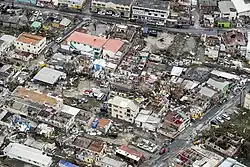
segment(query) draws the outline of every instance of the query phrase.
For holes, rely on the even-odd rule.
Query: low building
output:
[[[236,160],[232,158],[229,157],[221,163],[218,167],[246,167],[248,166],[244,165]]]
[[[31,164],[35,166],[42,167],[49,167],[52,163],[52,157],[50,157],[44,154],[43,151],[29,147],[26,146],[21,144],[15,143],[11,143],[6,147],[4,149],[4,154],[11,158],[15,159]]]
[[[239,150],[242,144],[243,139],[241,137],[228,133],[226,133],[226,134],[214,137],[215,136],[209,137],[211,138],[206,139],[205,144],[206,148],[212,149],[213,150],[223,155],[230,157],[234,156]]]
[[[59,167],[80,167],[76,165],[71,163],[64,160],[60,160],[58,164]]]
[[[98,12],[100,11],[106,13],[110,12],[114,15],[124,17],[130,18],[131,8],[133,0],[129,0],[119,1],[113,0],[109,1],[103,0],[92,0],[91,3],[91,11],[94,12]]]
[[[35,0],[14,0],[17,2],[25,3],[29,4],[36,5],[37,1]]]
[[[70,145],[74,148],[80,149],[80,150],[92,153],[100,156],[103,155],[104,152],[106,148],[106,144],[103,141],[99,140],[94,140],[84,137],[76,137],[72,143]]]
[[[219,1],[218,4],[219,9],[221,14],[220,15],[221,18],[227,18],[229,20],[235,20],[237,16],[237,12],[234,5],[232,1]]]
[[[217,91],[223,93],[221,94],[225,94],[228,90],[230,82],[226,81],[218,81],[214,79],[210,78],[208,78],[210,79],[206,82],[208,86]]]
[[[170,163],[174,165],[171,166],[180,167],[190,166],[201,167],[216,167],[222,162],[224,158],[221,156],[217,154],[207,150],[203,149],[198,146],[192,146],[191,148],[187,148],[182,150],[179,150],[177,155],[173,158],[172,158]]]
[[[104,134],[108,134],[107,133],[109,130],[112,124],[112,121],[111,120],[102,118],[102,120],[101,118],[98,122],[98,124],[96,128],[96,129]]]
[[[102,158],[98,161],[96,163],[97,166],[100,167],[127,167],[127,163],[125,162],[118,161],[114,159],[108,157],[104,157]]]
[[[52,85],[56,83],[59,79],[66,78],[66,74],[60,71],[56,70],[46,67],[45,67],[41,69],[33,78],[34,81],[38,81],[48,84]]]
[[[117,96],[116,96],[113,98],[108,100],[108,106],[109,112],[111,112],[112,117],[118,118],[119,119],[124,120],[128,122],[133,123],[136,117],[139,112],[139,106],[133,101],[129,99],[124,98]]]
[[[77,9],[81,9],[86,2],[86,0],[58,0],[58,6],[64,8],[70,8]]]
[[[139,114],[137,116],[135,120],[135,124],[139,127],[141,127],[143,129],[151,131],[156,131],[158,127],[161,120],[161,119],[155,116],[151,115],[151,113],[146,111],[147,110],[141,110]]]
[[[21,51],[30,53],[35,54],[39,54],[46,46],[46,37],[44,37],[27,33],[26,34],[25,32],[20,35],[19,36],[14,43],[14,45],[16,48],[16,49]]]
[[[216,11],[218,11],[218,9],[217,0],[199,0],[200,9],[203,14],[212,14]]]
[[[46,108],[46,107],[51,108],[57,111],[58,109],[62,108],[63,104],[63,100],[59,98],[53,97],[43,93],[35,90],[22,87],[18,86],[13,92],[11,98],[6,101],[6,106],[5,104],[6,109],[14,113],[20,114],[25,116],[32,115],[32,113],[36,115]]]
[[[243,0],[231,0],[234,5],[237,12],[238,16],[250,16],[250,5],[249,1]]]
[[[0,53],[2,54],[10,50],[10,48],[14,43],[16,39],[16,37],[9,35],[3,35],[2,37],[1,35],[0,42]]]
[[[135,165],[139,166],[144,160],[145,159],[143,154],[140,152],[138,152],[124,145],[121,145],[116,151],[116,155],[122,158],[129,163],[131,163]]]
[[[170,8],[169,1],[155,0],[151,1],[139,0],[135,0],[133,3],[132,10],[132,14],[131,18],[134,20],[140,21],[146,23],[150,23],[150,22],[158,24],[165,24],[169,15],[170,11]]]

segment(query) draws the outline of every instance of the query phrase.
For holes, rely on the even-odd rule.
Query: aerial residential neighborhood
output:
[[[250,0],[75,0],[0,0],[0,167],[198,167],[250,167],[250,162],[250,11]]]

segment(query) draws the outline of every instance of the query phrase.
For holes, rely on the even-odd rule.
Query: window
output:
[[[131,115],[127,113],[127,116],[130,117]]]
[[[105,4],[102,4],[102,6],[105,6]]]
[[[119,117],[122,118],[124,117],[120,115]]]
[[[164,15],[161,15],[161,17],[164,17]]]
[[[97,5],[100,6],[102,5],[98,3]]]
[[[115,8],[120,9],[120,7],[118,6]]]
[[[154,14],[154,16],[158,16],[158,14]]]
[[[148,13],[148,15],[151,15],[151,13]]]
[[[130,113],[132,111],[129,109],[127,109],[127,113]]]
[[[96,3],[93,3],[93,5],[96,5]]]
[[[124,10],[124,7],[121,7],[122,10]]]

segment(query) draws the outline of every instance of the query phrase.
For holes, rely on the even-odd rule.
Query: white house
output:
[[[219,9],[221,13],[221,18],[228,18],[230,20],[235,20],[237,16],[237,11],[232,1],[219,1],[218,4]]]
[[[6,147],[5,147],[3,151],[5,155],[6,155],[11,158],[15,159],[31,164],[35,166],[42,167],[48,167],[53,163],[52,158],[44,154],[43,151],[26,146],[21,144],[15,143],[11,143]]]
[[[116,96],[111,99],[108,100],[108,106],[109,110],[111,113],[112,117],[115,117],[122,120],[133,123],[136,117],[139,112],[139,106],[134,102],[132,100],[117,96]]]
[[[46,37],[44,37],[36,35],[30,34],[25,32],[20,35],[19,36],[14,43],[14,45],[16,48],[16,49],[21,51],[30,53],[35,54],[39,54],[46,46]]]
[[[244,0],[231,0],[233,3],[238,14],[238,16],[250,16],[250,4],[248,0],[248,2]]]

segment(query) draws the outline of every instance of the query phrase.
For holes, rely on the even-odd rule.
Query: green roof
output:
[[[41,22],[35,21],[34,21],[31,26],[31,27],[36,28],[40,28],[41,26]]]

